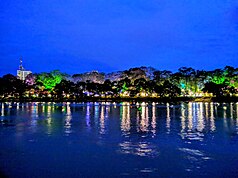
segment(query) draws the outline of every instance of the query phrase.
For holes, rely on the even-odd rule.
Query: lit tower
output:
[[[22,57],[20,57],[20,61],[19,70],[24,70],[23,66],[22,65]]]
[[[17,70],[17,77],[21,80],[25,80],[26,76],[31,73],[33,72],[29,71],[28,71],[23,68],[22,62],[22,58],[21,56],[20,61],[19,70]]]

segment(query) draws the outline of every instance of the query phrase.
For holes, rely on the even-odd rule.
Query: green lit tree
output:
[[[61,80],[66,78],[67,76],[67,74],[62,73],[58,70],[55,70],[49,73],[42,73],[38,75],[37,76],[37,80],[38,84],[41,84],[44,88],[45,89],[50,91],[54,89],[55,86],[61,82]]]
[[[224,83],[226,79],[224,71],[221,69],[215,69],[214,71],[210,72],[211,83],[212,82],[216,84],[223,84]]]
[[[193,68],[189,67],[190,68],[184,67],[182,67],[178,69],[180,74],[181,74],[181,77],[183,81],[181,83],[182,88],[186,90],[184,91],[191,91],[192,86],[191,85],[191,80],[192,82],[195,76],[195,70]]]
[[[227,84],[228,85],[231,87],[238,88],[238,68],[235,68],[230,66],[226,66],[224,69],[224,74],[226,81],[225,81]]]

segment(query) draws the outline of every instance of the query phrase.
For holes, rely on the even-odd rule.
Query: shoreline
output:
[[[133,98],[119,97],[110,98],[92,97],[85,97],[83,98],[71,99],[65,98],[61,99],[51,98],[12,98],[0,99],[0,102],[238,102],[238,97],[175,97],[171,98],[167,97],[162,98],[142,97]]]

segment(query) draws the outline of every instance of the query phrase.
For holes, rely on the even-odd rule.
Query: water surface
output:
[[[238,176],[238,103],[198,103],[194,102],[174,104],[168,103],[102,103],[0,103],[1,114],[0,135],[0,170],[2,174],[8,177],[104,177],[197,177],[202,176],[211,177],[233,177]]]

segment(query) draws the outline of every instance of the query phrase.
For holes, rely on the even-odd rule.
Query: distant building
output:
[[[18,79],[23,80],[25,80],[26,76],[31,73],[33,72],[24,69],[22,63],[22,59],[20,59],[19,71],[18,69],[17,71],[17,75]]]

